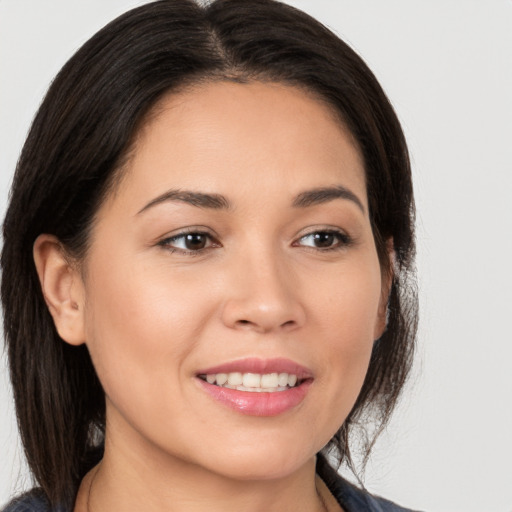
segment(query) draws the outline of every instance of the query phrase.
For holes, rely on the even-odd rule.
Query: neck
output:
[[[339,509],[323,483],[315,473],[315,461],[314,457],[292,474],[279,478],[264,480],[240,480],[215,474],[193,465],[184,463],[175,463],[164,472],[159,464],[152,469],[146,464],[134,464],[134,461],[123,461],[123,457],[113,458],[106,449],[104,460],[90,472],[83,480],[76,503],[75,512],[103,512],[109,510],[160,512],[167,511],[193,512],[200,511],[218,512],[228,510],[236,510],[246,512],[255,512],[263,510],[270,512],[280,512],[287,510],[310,512],[314,511],[323,512]]]
[[[304,454],[304,449],[294,453],[269,452],[268,447],[262,452],[270,457],[261,457],[255,447],[235,444],[236,455],[230,454],[223,458],[223,450],[216,450],[210,441],[208,456],[199,449],[185,449],[183,454],[179,452],[181,444],[177,441],[173,441],[174,452],[162,448],[133,428],[119,414],[107,414],[107,423],[104,455],[102,461],[83,480],[76,501],[75,512],[105,512],[113,510],[156,512],[183,512],[236,510],[242,512],[280,512],[287,510],[310,512],[340,511],[339,507],[325,485],[316,475],[316,457],[313,455],[301,463],[296,460]]]

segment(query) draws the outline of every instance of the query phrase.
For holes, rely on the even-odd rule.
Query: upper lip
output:
[[[259,358],[245,358],[220,364],[216,366],[203,369],[197,372],[197,375],[203,375],[223,373],[232,373],[236,372],[245,373],[267,374],[274,373],[284,373],[296,375],[300,380],[308,379],[313,377],[311,370],[291,360],[284,358],[261,359]]]

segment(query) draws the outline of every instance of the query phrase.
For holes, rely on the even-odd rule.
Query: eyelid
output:
[[[156,244],[161,247],[170,252],[175,252],[188,255],[198,255],[213,248],[222,247],[217,235],[213,234],[211,230],[205,226],[190,226],[185,228],[180,229],[161,238]],[[294,247],[300,247],[318,252],[322,252],[345,249],[354,244],[354,238],[344,230],[337,226],[311,226],[302,230],[296,236],[291,245]],[[172,246],[171,242],[185,237],[190,234],[193,234],[207,237],[209,244],[203,248],[193,249],[188,249]],[[319,233],[335,235],[339,241],[335,245],[327,247],[315,247],[311,245],[302,245],[301,240],[305,238]]]
[[[298,235],[292,245],[294,246],[298,246],[317,251],[324,252],[331,250],[342,250],[354,244],[354,239],[344,230],[338,227],[330,226],[316,226],[308,228]],[[306,237],[314,235],[320,233],[324,233],[336,235],[338,237],[339,243],[331,247],[322,248],[320,247],[314,247],[300,244],[300,241]]]
[[[198,255],[212,248],[221,247],[218,237],[211,232],[211,230],[204,226],[191,226],[177,230],[175,233],[168,234],[159,240],[156,245],[161,247],[170,252],[178,252],[182,254]],[[170,243],[171,242],[191,234],[204,236],[208,238],[211,243],[206,247],[194,250],[189,250],[171,246]]]
[[[346,230],[338,226],[325,224],[321,224],[319,225],[314,225],[306,227],[300,230],[297,234],[295,238],[297,240],[305,236],[316,233],[321,232],[325,232],[338,233],[344,236],[350,237]]]

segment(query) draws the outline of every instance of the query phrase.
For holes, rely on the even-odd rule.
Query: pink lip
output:
[[[245,358],[247,359],[237,360],[209,368],[198,371],[196,375],[201,375],[238,372],[243,373],[257,373],[261,374],[278,373],[285,373],[297,375],[299,380],[309,379],[313,377],[312,371],[288,359],[282,358],[267,359],[251,358]]]
[[[304,381],[299,385],[284,391],[268,392],[249,392],[226,388],[207,383],[201,379],[197,379],[205,391],[216,400],[232,409],[244,414],[254,416],[276,416],[292,409],[298,405],[303,401],[313,380],[308,380]]]
[[[313,381],[312,371],[292,361],[280,358],[265,360],[252,358],[231,362],[199,371],[197,380],[205,392],[217,401],[240,413],[253,416],[276,416],[292,409],[300,404],[304,399]],[[250,373],[282,373],[295,374],[302,382],[297,386],[284,391],[268,392],[249,392],[226,388],[209,383],[198,376],[220,373],[233,373],[231,372]]]

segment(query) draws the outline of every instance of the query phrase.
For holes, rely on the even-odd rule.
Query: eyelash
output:
[[[321,252],[337,251],[345,249],[353,244],[353,240],[350,236],[343,232],[338,230],[332,229],[319,229],[314,231],[307,233],[301,236],[298,240],[300,241],[305,239],[309,237],[314,237],[319,235],[323,235],[332,236],[337,239],[337,243],[332,246],[322,248],[310,246],[304,246],[304,247]],[[296,242],[292,245],[296,246]]]
[[[184,255],[197,256],[213,248],[222,246],[218,241],[216,241],[210,233],[202,231],[190,230],[164,239],[157,244],[172,253],[177,252]],[[338,241],[335,245],[321,248],[307,245],[303,246],[304,248],[320,252],[338,251],[345,249],[353,244],[353,239],[348,235],[342,231],[331,229],[319,229],[305,234],[298,238],[297,242],[293,242],[292,246],[296,247],[301,246],[300,241],[310,237],[321,235],[333,236]],[[211,242],[208,246],[197,249],[188,249],[172,247],[171,243],[181,240],[185,241],[186,236],[205,237]]]
[[[168,238],[165,238],[157,244],[172,253],[178,253],[186,255],[196,256],[201,254],[208,250],[216,247],[220,247],[220,243],[217,242],[210,233],[198,230],[192,230],[183,232]],[[206,237],[210,242],[209,246],[193,250],[194,249],[187,249],[172,247],[170,244],[177,241],[182,239],[184,241],[187,236],[196,236]]]

